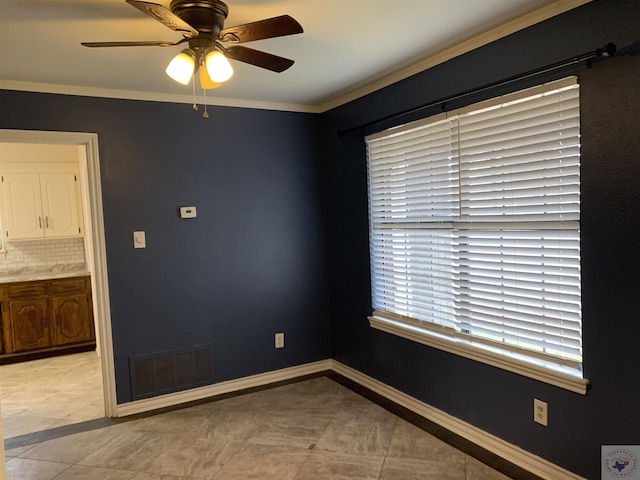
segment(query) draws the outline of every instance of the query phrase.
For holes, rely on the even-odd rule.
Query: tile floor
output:
[[[390,480],[507,480],[509,479],[325,376],[202,404],[64,436],[7,450],[8,480],[237,480],[241,479],[280,480],[349,480],[353,479]]]
[[[60,426],[82,422],[88,420],[104,417],[104,406],[100,360],[95,351],[0,366],[0,400],[2,404],[3,429],[5,438],[13,437]]]

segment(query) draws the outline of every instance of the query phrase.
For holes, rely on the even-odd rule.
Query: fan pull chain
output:
[[[196,94],[195,81],[195,77],[192,79],[193,95],[194,102],[192,107],[194,111],[197,111],[198,109],[196,102]]]
[[[207,109],[206,94],[206,89],[203,88],[204,104],[204,109],[203,118],[208,120],[209,116]]]

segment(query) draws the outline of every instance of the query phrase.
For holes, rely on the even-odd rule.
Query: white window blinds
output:
[[[444,332],[453,338],[471,338],[475,341],[577,368],[582,363],[579,224],[580,186],[579,89],[574,77],[533,88],[369,136],[366,140],[368,149],[371,273],[374,315],[386,316],[411,326]]]

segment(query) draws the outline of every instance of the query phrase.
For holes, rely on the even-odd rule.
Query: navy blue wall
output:
[[[371,329],[366,318],[371,312],[369,273],[366,172],[366,155],[363,135],[393,125],[393,120],[339,137],[337,132],[398,112],[584,53],[614,41],[620,48],[640,39],[640,3],[636,0],[596,0],[591,3],[507,37],[324,114],[322,118],[324,163],[327,169],[329,221],[328,226],[330,268],[332,357],[446,412],[589,479],[600,478],[600,445],[605,444],[640,444],[640,385],[636,380],[640,362],[638,346],[640,302],[639,288],[640,188],[640,100],[637,80],[640,76],[640,57],[619,57],[579,70],[582,93],[582,255],[585,376],[593,382],[586,397]],[[533,397],[549,402],[549,427],[539,426],[532,421]],[[432,110],[394,120],[396,125],[436,111]],[[503,88],[487,94],[504,93]]]
[[[585,397],[370,329],[366,317],[370,312],[366,164],[363,134],[358,132],[338,138],[337,131],[600,47],[612,40],[621,47],[640,39],[640,3],[636,0],[597,0],[319,116],[222,107],[212,108],[207,122],[185,105],[0,91],[0,128],[97,132],[99,139],[118,398],[119,403],[131,400],[128,357],[209,342],[214,343],[216,382],[322,359],[329,355],[484,430],[591,479],[599,478],[600,444],[640,444],[640,389],[634,370],[640,366],[636,338],[640,338],[638,272],[640,156],[637,89],[628,87],[640,72],[637,58],[614,59],[580,72],[583,98],[582,245],[585,373],[594,385]],[[549,402],[549,428],[531,422],[533,397]],[[131,236],[133,230],[146,230],[148,249],[133,250]],[[197,205],[198,219],[179,220],[176,209],[182,205]],[[286,331],[287,348],[273,350],[273,333]]]
[[[128,357],[210,343],[214,346],[215,381],[222,381],[328,358],[327,262],[317,137],[317,115],[210,106],[208,121],[186,105],[0,91],[0,128],[11,129],[97,132],[99,143],[118,403],[131,401]],[[146,230],[147,248],[133,250],[132,231]],[[198,214],[196,219],[179,219],[178,206],[196,205]],[[286,349],[274,350],[274,332],[286,332]]]

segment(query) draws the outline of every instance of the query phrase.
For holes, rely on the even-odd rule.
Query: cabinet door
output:
[[[56,345],[63,345],[91,341],[95,338],[89,296],[85,294],[72,295],[53,297],[53,312],[54,322],[53,343]]]
[[[12,333],[14,347],[14,351],[18,352],[45,348],[50,346],[49,327],[49,317],[48,312],[49,302],[47,298],[37,299],[10,302],[11,329]]]
[[[0,343],[0,354],[4,354],[13,353],[13,346],[11,328],[11,321],[9,307],[8,302],[4,301],[7,295],[3,295],[3,300],[1,304],[0,302],[0,307],[2,314],[0,322],[1,322],[0,329],[0,336],[2,337],[2,341]]]
[[[41,188],[38,174],[22,173],[9,173],[2,176],[6,217],[2,223],[7,234],[7,240],[42,238],[44,234],[44,225],[42,215]]]
[[[80,221],[79,208],[77,196],[77,176],[73,173],[42,173],[40,177],[42,192],[43,216],[44,216],[45,232],[45,237],[63,237],[78,236],[80,233]]]

